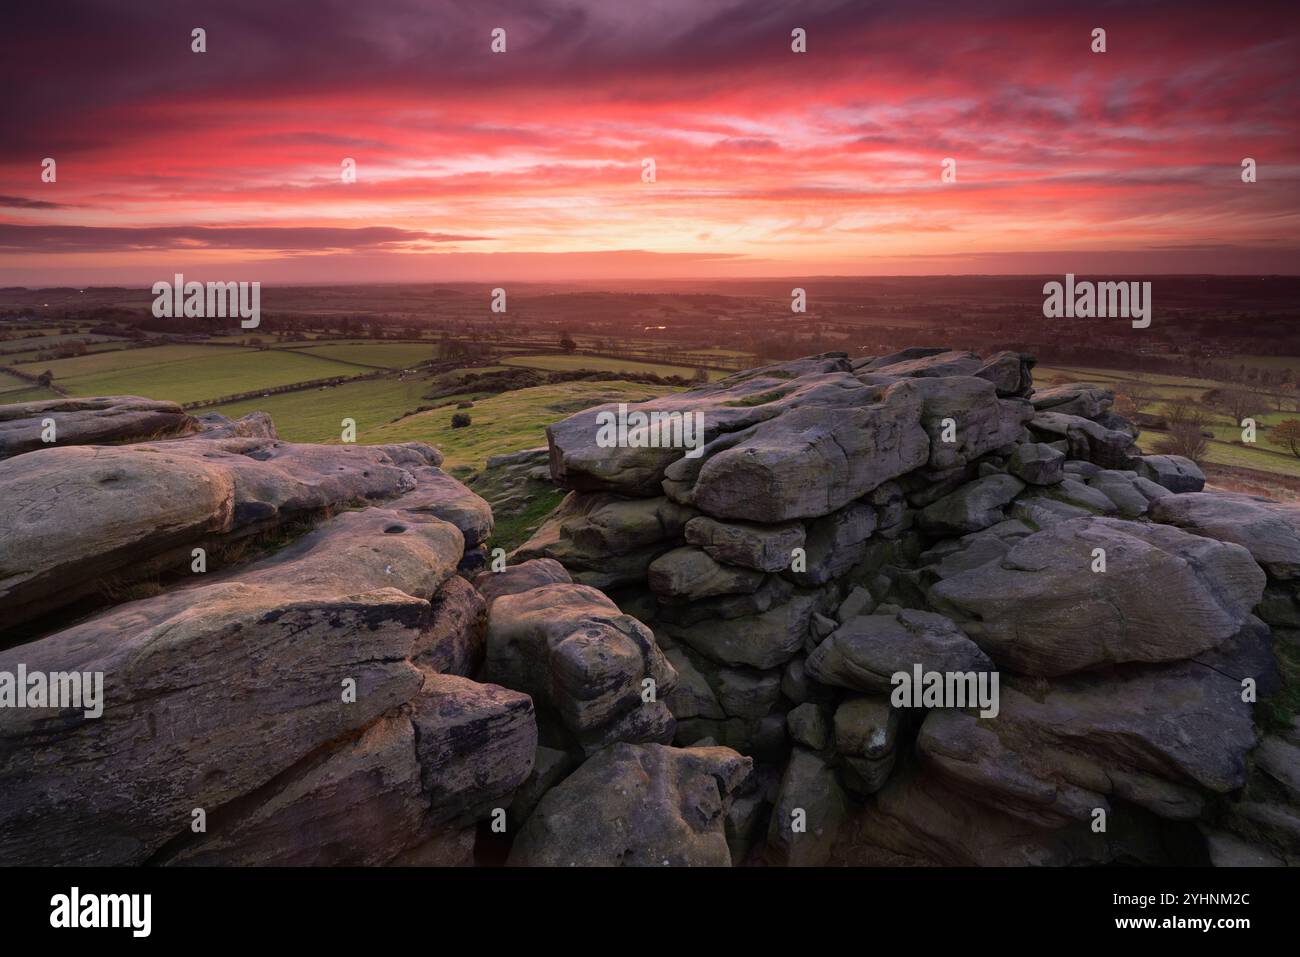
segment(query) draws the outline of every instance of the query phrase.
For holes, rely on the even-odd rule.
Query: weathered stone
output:
[[[1031,485],[1048,486],[1060,482],[1064,476],[1065,455],[1050,446],[1039,443],[1024,443],[1017,446],[1008,463],[1007,469],[1010,474]]]
[[[1146,455],[1139,458],[1135,466],[1141,476],[1175,493],[1202,492],[1205,482],[1205,476],[1199,467],[1189,459],[1176,455]]]
[[[725,747],[675,749],[658,745],[615,744],[596,754],[544,796],[516,839],[507,863],[517,866],[729,866],[732,862],[726,839],[724,819],[732,799],[751,773],[752,761]]]
[[[801,522],[791,522],[768,526],[739,522],[720,522],[705,515],[691,519],[685,526],[685,536],[688,543],[702,547],[709,555],[720,562],[766,572],[777,572],[790,567],[793,549],[804,546],[805,530]]]
[[[823,585],[842,575],[859,562],[865,554],[866,544],[876,525],[874,509],[868,504],[856,503],[810,523],[805,548],[805,568],[799,571],[793,566],[783,574],[788,578],[803,586],[812,587]]]
[[[1206,849],[1213,867],[1278,867],[1285,866],[1285,861],[1268,848],[1250,843],[1233,834],[1204,826],[1200,829],[1206,840]]]
[[[1066,520],[1018,542],[1003,559],[942,580],[929,590],[930,604],[949,616],[998,664],[1026,674],[1057,675],[1108,663],[1164,661],[1190,657],[1214,647],[1240,629],[1263,593],[1264,575],[1244,548],[1190,535],[1174,528],[1103,518]],[[1098,547],[1105,551],[1106,572],[1092,572]]]
[[[460,577],[452,577],[430,598],[430,622],[423,632],[413,660],[416,664],[438,673],[467,676],[477,673],[483,662],[486,644],[486,622],[487,604],[476,589]]]
[[[961,376],[941,379],[917,379],[912,383],[923,398],[922,422],[931,442],[927,462],[930,469],[941,470],[964,465],[988,453],[1013,443],[1018,437],[1025,422],[1033,416],[1032,406],[1026,401],[1018,399],[999,399],[994,384],[981,378]],[[949,422],[956,435],[950,435]]]
[[[653,634],[637,620],[621,613],[617,606],[599,591],[583,585],[551,584],[495,599],[489,610],[485,679],[528,694],[554,708],[569,729],[578,734],[595,733],[641,707],[644,678],[653,679],[659,698],[671,693],[677,676],[655,642]]]
[[[913,383],[906,382],[857,394],[843,381],[836,386],[846,406],[802,405],[756,425],[739,441],[706,458],[693,485],[692,504],[713,517],[774,523],[824,515],[843,507],[888,480],[908,472],[925,461],[930,446],[920,424],[920,398]]]
[[[746,669],[723,668],[717,672],[716,693],[723,710],[729,716],[747,718],[761,718],[769,712],[779,699],[781,672],[777,670],[763,672]]]
[[[946,617],[928,612],[905,609],[894,613],[882,613],[854,618],[839,628],[812,652],[804,666],[808,674],[819,683],[876,693],[886,693],[892,690],[891,677],[900,671],[911,675],[914,665],[921,664],[923,671],[957,672],[994,670],[992,664],[983,652]]]
[[[897,714],[886,697],[851,697],[843,701],[835,711],[834,722],[835,750],[843,755],[875,760],[887,757],[893,753],[897,739],[899,723]]]
[[[1135,486],[1134,480],[1126,477],[1124,473],[1111,470],[1104,470],[1099,474],[1087,482],[1088,486],[1104,494],[1113,504],[1120,515],[1126,518],[1135,518],[1145,514],[1149,508],[1149,498]]]
[[[751,783],[743,792],[734,796],[724,816],[725,832],[728,846],[733,864],[738,865],[746,858],[754,845],[762,837],[768,804],[762,787]],[[758,777],[757,773],[751,776],[751,782]]]
[[[9,506],[0,514],[0,607],[4,608],[3,622],[11,626],[95,595],[106,579],[188,574],[195,545],[214,553],[223,543],[351,502],[388,498],[419,488],[419,469],[440,458],[432,448],[423,445],[330,447],[292,444],[262,439],[208,439],[196,437],[137,445],[52,447],[0,462],[0,500]]]
[[[205,438],[249,438],[278,439],[278,434],[271,418],[267,413],[254,411],[234,420],[215,412],[204,413],[196,417],[201,436]]]
[[[781,688],[783,695],[790,700],[796,703],[802,703],[809,700],[809,681],[805,671],[805,657],[797,656],[789,661],[783,670]]]
[[[1189,492],[1167,496],[1152,503],[1150,513],[1153,520],[1182,528],[1195,534],[1243,546],[1271,577],[1282,580],[1300,579],[1300,507],[1240,494]]]
[[[930,355],[900,360],[891,364],[873,367],[871,371],[887,376],[908,377],[947,377],[972,375],[983,366],[983,362],[976,353],[965,351],[947,351]]]
[[[1115,503],[1103,492],[1082,482],[1066,477],[1058,484],[1045,488],[1032,488],[1025,493],[1025,498],[1030,500],[1049,499],[1092,514],[1114,514],[1117,510]]]
[[[877,602],[868,590],[860,586],[855,586],[837,609],[835,617],[841,624],[852,618],[862,615],[870,614],[875,609]]]
[[[1095,419],[1109,410],[1113,406],[1114,392],[1110,389],[1078,384],[1069,384],[1040,390],[1036,390],[1031,399],[1036,410],[1047,411],[1091,419]]]
[[[721,563],[699,548],[688,546],[668,551],[651,563],[647,572],[649,590],[662,597],[684,599],[690,601],[731,594],[755,592],[764,579],[763,572]]]
[[[417,481],[415,489],[402,497],[402,508],[411,512],[429,514],[455,525],[464,535],[466,548],[475,548],[490,538],[494,527],[491,507],[485,500],[435,466],[411,470]]]
[[[788,601],[796,590],[795,585],[778,576],[767,576],[761,585],[751,593],[723,595],[716,597],[692,600],[683,598],[659,599],[655,607],[655,614],[659,620],[677,626],[689,626],[710,619],[739,619],[761,614]]]
[[[624,712],[611,722],[581,731],[577,735],[578,744],[584,755],[589,756],[610,745],[619,742],[655,743],[667,744],[673,741],[676,731],[676,721],[666,702],[657,701],[645,701],[639,706]]]
[[[484,571],[474,577],[473,584],[489,604],[502,595],[516,594],[549,584],[569,584],[573,581],[563,566],[552,558],[532,559],[508,566],[500,572]]]
[[[468,823],[486,816],[494,805],[504,802],[531,772],[538,739],[533,704],[528,695],[450,675],[428,675],[421,691],[413,703],[411,721],[415,731],[415,753],[420,765],[422,785],[431,802],[430,817],[431,823]]]
[[[0,709],[0,848],[10,862],[142,863],[189,824],[192,807],[217,808],[260,787],[326,744],[354,732],[416,696],[426,677],[410,660],[430,619],[429,597],[453,575],[462,549],[463,536],[454,526],[431,517],[374,507],[341,514],[287,549],[238,573],[121,606],[39,641],[0,652],[0,669],[104,672],[104,714],[98,719],[40,709]],[[355,702],[345,703],[339,689],[354,681]]]
[[[1107,675],[1082,674],[1054,681],[1040,697],[1032,697],[1012,687],[1003,687],[997,729],[1000,737],[1016,750],[1052,767],[1072,783],[1133,798],[1119,790],[1116,779],[1120,772],[1139,773],[1191,785],[1219,794],[1240,788],[1245,780],[1247,755],[1256,743],[1250,705],[1242,701],[1240,682],[1197,663],[1180,663]]]
[[[1054,827],[1070,821],[1091,821],[1094,809],[1101,808],[1109,813],[1111,807],[1102,795],[1057,779],[1038,768],[1043,761],[1031,751],[1022,754],[1006,747],[993,729],[995,725],[965,712],[935,708],[927,713],[917,741],[917,750],[922,759],[942,777],[963,793],[999,811],[1044,827]]]
[[[514,792],[508,812],[508,821],[512,830],[517,832],[528,819],[544,795],[563,780],[575,766],[573,759],[564,751],[539,745],[534,754],[532,770],[524,781]]]
[[[672,692],[663,699],[678,722],[692,718],[722,719],[727,716],[708,681],[686,652],[680,649],[670,649],[664,653],[677,674],[678,680]]]
[[[1022,496],[1012,503],[1008,513],[1010,519],[1019,520],[1040,530],[1072,519],[1090,517],[1093,513],[1081,507],[1037,496]]]
[[[928,506],[919,513],[919,522],[922,528],[932,533],[950,535],[978,531],[1002,521],[1004,517],[1003,508],[1025,488],[1024,483],[1009,475],[994,475],[974,481]]]
[[[797,743],[816,751],[824,750],[830,742],[829,727],[825,714],[820,707],[810,702],[802,704],[788,712],[786,719],[790,737]]]
[[[994,384],[998,395],[1002,397],[1023,396],[1031,392],[1033,383],[1032,370],[1037,360],[1031,355],[1023,353],[1004,351],[991,355],[973,375],[978,378],[986,379]]]
[[[852,366],[853,372],[872,372],[905,362],[950,352],[953,351],[945,346],[939,347],[908,347],[897,352],[878,357],[865,357],[853,360]]]
[[[1078,460],[1067,460],[1064,464],[1064,472],[1068,475],[1074,476],[1081,481],[1086,481],[1097,476],[1103,471],[1101,467],[1090,462]]]
[[[821,866],[828,862],[848,813],[847,800],[831,766],[815,752],[797,746],[793,751],[784,773],[768,830],[767,855],[773,862],[791,866]]]
[[[180,845],[152,862],[173,865],[235,866],[374,866],[388,863],[408,848],[416,835],[430,830],[426,818],[430,801],[421,783],[421,770],[415,756],[415,732],[408,717],[398,716],[378,719],[357,738],[335,749],[320,761],[308,761],[278,777],[257,792],[258,800],[251,808],[236,806],[213,822],[207,834],[182,836]]]
[[[1052,411],[1037,413],[1029,423],[1030,430],[1042,441],[1050,443],[1062,438],[1068,442],[1068,458],[1088,461],[1103,468],[1125,469],[1134,467],[1139,458],[1131,431],[1112,429],[1084,417]]]
[[[788,601],[754,617],[719,621],[709,620],[685,627],[668,624],[661,626],[669,635],[715,661],[732,666],[747,666],[762,669],[774,668],[789,660],[802,646],[808,631],[810,616],[823,600],[819,592],[799,592]]]
[[[571,492],[531,538],[508,556],[511,564],[539,558],[558,560],[577,582],[599,588],[606,588],[643,581],[650,563],[661,554],[674,546],[686,524],[696,513],[664,498],[628,499],[605,493],[585,494]]]
[[[48,450],[52,444],[44,441],[48,421],[53,423],[54,444],[58,447],[129,442],[193,433],[199,429],[199,423],[174,402],[160,401],[133,396],[109,396],[94,398],[63,398],[0,406],[0,460],[35,450]]]

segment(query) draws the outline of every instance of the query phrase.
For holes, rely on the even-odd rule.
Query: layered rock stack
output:
[[[663,704],[642,706],[645,680],[669,693],[677,679],[647,629],[594,589],[574,584],[559,565],[514,569],[473,585],[493,523],[487,503],[438,469],[442,456],[428,445],[318,446],[281,442],[266,416],[191,418],[164,403],[116,396],[54,411],[45,404],[0,408],[7,444],[0,460],[0,780],[0,861],[27,864],[467,864],[486,841],[509,840],[531,823],[518,862],[731,863],[722,821],[752,762],[725,748],[681,750],[647,743],[672,738],[672,718]],[[564,779],[588,754],[602,758],[578,773],[636,777],[643,765],[655,774],[654,794],[637,801],[635,822],[605,817],[603,838],[619,844],[617,851],[581,838],[582,820],[570,825]],[[608,789],[599,788],[579,799],[599,803]]]
[[[835,353],[771,366],[635,406],[653,424],[702,415],[704,447],[688,450],[651,425],[612,448],[600,432],[613,406],[580,412],[548,429],[553,478],[572,491],[546,524],[511,556],[512,565],[550,558],[651,627],[678,679],[665,697],[678,745],[723,745],[755,758],[757,770],[726,815],[732,851],[795,865],[831,861],[965,864],[1293,860],[1300,854],[1300,769],[1294,727],[1275,726],[1263,745],[1254,706],[1279,688],[1273,644],[1295,640],[1300,514],[1281,505],[1201,493],[1205,477],[1185,458],[1141,455],[1134,427],[1113,412],[1110,391],[1078,385],[1034,391],[1028,356],[912,348],[890,356],[853,360]],[[934,674],[998,682],[992,704],[894,697],[898,677]]]
[[[1292,705],[1300,630],[1300,509],[1267,500],[1205,492],[1201,472],[1184,458],[1142,455],[1107,391],[1075,385],[1034,392],[1029,356],[915,349],[869,360],[829,354],[768,367],[633,407],[668,424],[654,436],[634,428],[610,445],[602,408],[576,414],[549,429],[550,475],[571,492],[532,538],[508,557],[494,552],[488,503],[440,470],[441,455],[428,445],[318,446],[282,442],[264,414],[232,421],[128,396],[0,408],[0,773],[0,861],[19,864],[440,864],[595,865],[860,864],[1294,863],[1300,859],[1300,734]],[[97,699],[66,700],[72,674],[103,680]],[[674,413],[699,415],[701,443],[673,443],[694,435]]]

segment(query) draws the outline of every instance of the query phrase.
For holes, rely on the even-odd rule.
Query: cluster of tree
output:
[[[48,361],[79,356],[87,354],[88,348],[86,342],[79,340],[69,340],[57,344],[49,349],[39,351],[35,357],[34,361]]]

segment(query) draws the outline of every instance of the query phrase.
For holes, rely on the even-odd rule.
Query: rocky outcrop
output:
[[[1285,855],[1283,833],[1225,811],[1254,780],[1250,755],[1262,739],[1252,706],[1279,686],[1271,645],[1278,634],[1300,633],[1300,598],[1292,590],[1290,518],[1272,504],[1197,495],[1204,481],[1193,464],[1170,456],[1144,456],[1106,389],[1074,384],[1034,392],[1029,357],[922,348],[865,360],[830,354],[774,365],[632,407],[650,422],[698,415],[702,443],[600,443],[597,409],[572,416],[549,429],[552,478],[572,491],[554,520],[511,558],[553,558],[634,610],[666,648],[680,681],[665,701],[677,720],[676,743],[722,742],[750,755],[775,783],[754,800],[768,828],[759,849],[768,861],[798,865],[853,859],[963,864],[1169,862],[1168,847],[1207,845],[1203,835],[1165,841],[1168,828],[1206,827],[1269,856]],[[929,695],[910,685],[937,677]],[[1253,819],[1281,820],[1274,809]]]
[[[466,639],[437,623],[430,601],[452,578],[463,553],[463,536],[452,524],[400,508],[400,499],[392,506],[344,513],[270,558],[225,575],[116,608],[38,641],[0,652],[0,670],[102,674],[103,715],[90,717],[65,710],[29,709],[0,711],[0,778],[6,783],[0,841],[17,860],[144,863],[187,828],[194,807],[214,816],[286,774],[294,777],[330,743],[357,737],[378,720],[419,697],[431,675],[414,662],[422,656],[439,654],[433,642],[463,643]],[[507,773],[524,780],[536,730],[522,726],[524,759]],[[372,740],[339,761],[362,760]],[[518,695],[518,705],[531,711],[531,702]]]
[[[413,499],[410,507],[436,516],[439,512],[468,530],[472,541],[491,520],[468,503],[477,497],[434,468],[441,460],[439,452],[423,444],[333,447],[295,444],[264,437],[211,437],[202,434],[186,438],[121,446],[55,446],[0,462],[0,496],[9,506],[0,515],[0,619],[8,628],[101,597],[97,591],[129,592],[131,586],[152,579],[191,576],[197,547],[204,550],[203,567],[219,567],[223,556],[252,539],[296,522],[310,521],[335,509],[416,492],[430,508]]]
[[[112,396],[95,398],[66,398],[0,406],[0,459],[54,446],[123,443],[188,434],[200,430],[200,422],[186,414],[178,404],[132,396]]]
[[[0,675],[38,671],[104,675],[103,715],[77,707],[0,708],[0,857],[20,863],[464,864],[487,858],[519,865],[939,864],[1294,863],[1300,860],[1300,735],[1287,709],[1292,649],[1300,646],[1300,522],[1291,508],[1265,499],[1205,493],[1195,465],[1171,456],[1144,456],[1108,390],[1075,384],[1034,392],[1031,357],[924,347],[878,357],[816,356],[766,367],[631,407],[590,409],[551,425],[545,459],[566,497],[502,565],[487,502],[441,471],[429,446],[323,447],[280,442],[266,416],[197,419],[186,434],[130,444],[39,447],[0,462],[0,489],[14,506],[0,520],[0,613],[19,630],[0,654]],[[543,455],[534,449],[497,465],[512,474],[538,470]],[[632,426],[610,438],[604,411]],[[195,547],[212,556],[207,571],[190,565]]]
[[[441,456],[429,446],[329,447],[280,443],[268,418],[257,413],[236,422],[205,415],[192,435],[133,444],[43,447],[0,462],[0,482],[12,498],[0,554],[0,615],[26,624],[23,636],[0,650],[0,857],[14,864],[299,865],[456,865],[473,863],[483,821],[513,837],[546,795],[588,756],[624,741],[669,741],[675,724],[665,703],[678,678],[648,629],[589,586],[574,584],[560,563],[545,559],[473,575],[494,525],[486,502],[435,467]],[[679,779],[686,830],[665,829],[655,852],[682,863],[726,863],[725,812],[750,763],[725,747],[698,753],[665,748],[654,764]],[[86,609],[80,594],[98,589],[101,600],[77,622],[63,620]],[[717,806],[701,824],[697,812],[707,782]],[[191,559],[196,547],[212,555],[211,565]],[[125,596],[103,587],[110,578],[124,583]],[[76,699],[57,697],[77,680]]]
[[[489,609],[485,676],[492,681],[528,692],[537,702],[555,710],[563,727],[577,737],[584,749],[593,751],[613,741],[670,741],[674,730],[672,715],[658,696],[671,694],[677,676],[648,629],[592,587],[566,583],[553,583],[494,598]]]
[[[1187,659],[1217,646],[1240,630],[1263,594],[1265,576],[1244,548],[1194,536],[1166,526],[1138,524],[1109,518],[1087,517],[1066,520],[1018,541],[1001,558],[941,580],[928,591],[929,604],[953,618],[996,663],[1023,674],[1053,676],[1109,664]]]
[[[1206,493],[1198,492],[1161,498],[1152,505],[1152,518],[1162,523],[1176,526],[1197,535],[1244,547],[1271,578],[1281,581],[1300,579],[1300,507],[1278,503],[1267,499],[1231,493]]]

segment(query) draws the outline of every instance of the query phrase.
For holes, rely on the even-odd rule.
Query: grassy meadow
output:
[[[1242,427],[1225,411],[1201,400],[1207,390],[1233,388],[1230,384],[1208,379],[1163,375],[1143,374],[1140,378],[1151,390],[1153,398],[1141,411],[1157,415],[1163,412],[1168,402],[1184,399],[1193,402],[1208,418],[1207,428],[1215,433],[1205,457],[1206,464],[1248,469],[1300,479],[1300,460],[1285,449],[1268,443],[1268,428],[1286,419],[1300,419],[1300,411],[1276,411],[1276,402],[1260,400],[1257,404],[1261,407],[1251,413],[1257,424],[1257,441],[1252,444],[1242,443]],[[1034,370],[1036,387],[1043,388],[1056,379],[1093,384],[1112,389],[1120,396],[1138,377],[1134,373],[1073,367],[1040,367]],[[1147,430],[1139,437],[1139,446],[1146,452],[1153,452],[1162,435],[1158,432]]]
[[[89,333],[87,324],[73,333],[63,327],[29,327],[0,342],[0,364],[34,376],[49,370],[56,388],[71,396],[131,394],[189,404],[334,378],[356,380],[325,387],[314,386],[201,408],[234,417],[258,410],[269,412],[286,441],[340,442],[343,418],[356,421],[358,442],[369,444],[416,440],[438,445],[459,474],[481,467],[489,456],[543,444],[545,426],[567,414],[605,401],[640,401],[673,389],[618,380],[564,383],[497,394],[476,393],[464,376],[513,369],[642,373],[693,378],[698,367],[689,362],[733,361],[740,353],[720,347],[684,354],[678,363],[583,354],[533,353],[553,343],[553,335],[522,336],[500,349],[497,363],[435,373],[417,367],[439,356],[440,341],[247,336],[130,348],[130,340]],[[1256,444],[1242,444],[1240,428],[1223,409],[1204,399],[1207,391],[1234,387],[1212,379],[1167,375],[1141,375],[1151,397],[1141,411],[1161,415],[1167,402],[1186,399],[1203,412],[1212,435],[1205,464],[1250,470],[1300,480],[1300,459],[1267,441],[1269,428],[1300,413],[1278,411],[1274,401],[1261,401],[1253,414],[1260,430]],[[1040,388],[1063,381],[1096,383],[1124,395],[1137,377],[1135,373],[1099,368],[1038,366],[1034,375]],[[0,370],[0,404],[56,398],[59,392]],[[1244,356],[1225,361],[1226,366],[1279,370],[1300,367],[1298,357]],[[36,354],[72,340],[85,343],[86,354],[62,359],[35,360]],[[1147,429],[1139,440],[1144,451],[1152,451],[1162,435]],[[576,336],[580,349],[609,348],[596,337]],[[472,417],[469,427],[452,429],[451,416],[461,410]],[[1277,391],[1293,409],[1300,396]],[[710,369],[710,381],[729,373]]]

